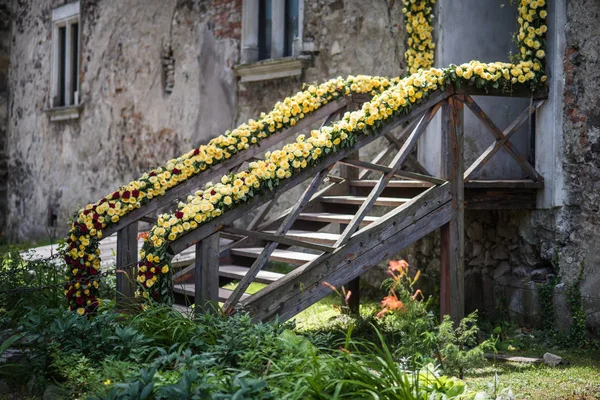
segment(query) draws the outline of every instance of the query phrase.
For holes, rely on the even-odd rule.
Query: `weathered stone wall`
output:
[[[8,2],[0,2],[0,243],[4,240],[6,221],[6,216],[8,209],[7,199],[8,189],[7,185],[8,177],[8,150],[7,146],[8,122],[8,102],[9,98],[8,77],[8,73],[10,49],[10,42],[11,12]]]
[[[8,140],[10,144],[9,210],[8,221],[11,235],[17,239],[47,238],[49,214],[57,215],[57,236],[66,231],[68,219],[79,206],[98,199],[123,182],[127,182],[149,168],[159,165],[233,126],[236,113],[236,80],[231,69],[238,59],[239,22],[224,23],[222,15],[229,13],[228,7],[239,7],[240,1],[215,1],[214,8],[210,2],[173,0],[156,1],[130,0],[116,2],[105,0],[81,0],[81,73],[80,100],[83,104],[79,120],[51,122],[48,114],[51,59],[51,10],[66,2],[57,0],[19,1],[15,10],[9,78],[11,93]],[[172,52],[173,78],[171,94],[164,91],[163,48],[170,48]]]

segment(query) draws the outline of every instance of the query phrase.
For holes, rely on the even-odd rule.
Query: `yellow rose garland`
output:
[[[407,49],[405,53],[405,60],[407,64],[407,72],[411,74],[415,73],[420,69],[427,69],[433,66],[435,44],[433,41],[433,28],[432,24],[433,18],[433,7],[436,0],[403,0],[404,6],[402,10],[405,20],[405,27],[408,34],[407,45]]]
[[[72,284],[65,285],[65,293],[71,309],[83,313],[90,313],[97,307],[98,277],[100,266],[100,253],[97,245],[102,236],[102,230],[118,221],[134,209],[141,207],[153,198],[164,195],[167,190],[236,154],[272,134],[294,125],[311,113],[338,97],[356,93],[379,93],[393,83],[388,78],[358,76],[351,76],[346,79],[336,78],[319,85],[310,85],[306,89],[276,104],[270,113],[261,115],[256,121],[252,119],[233,130],[213,139],[208,143],[168,162],[165,166],[154,169],[93,204],[90,204],[75,214],[66,242],[67,252],[65,259],[72,275],[66,279],[80,282],[81,289]]]
[[[486,87],[497,84],[510,85],[516,76],[518,82],[534,84],[539,81],[537,75],[531,72],[532,61],[523,61],[518,64],[504,63],[484,63],[472,62],[444,69],[430,68],[410,75],[364,104],[360,110],[346,113],[340,121],[311,132],[310,136],[299,135],[294,143],[285,145],[279,150],[266,153],[264,159],[250,163],[247,170],[223,176],[217,184],[210,183],[187,199],[187,203],[180,204],[178,212],[161,215],[151,230],[140,253],[141,261],[137,280],[145,290],[140,289],[139,294],[167,303],[171,301],[171,281],[170,256],[166,250],[170,243],[190,231],[247,201],[254,196],[276,188],[280,182],[317,163],[325,155],[353,145],[358,135],[373,133],[396,115],[408,112],[412,106],[420,103],[431,92],[448,84],[475,80],[478,85]]]

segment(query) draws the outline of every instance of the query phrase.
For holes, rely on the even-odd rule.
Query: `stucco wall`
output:
[[[169,0],[159,1],[129,0],[125,1],[81,0],[81,53],[80,98],[83,105],[79,120],[52,123],[47,112],[50,83],[51,48],[51,10],[65,2],[53,0],[19,2],[15,11],[17,16],[13,30],[9,79],[12,94],[9,109],[10,127],[8,137],[10,145],[9,205],[8,226],[15,239],[40,239],[48,237],[48,213],[57,215],[56,236],[66,231],[67,220],[79,206],[98,199],[123,182],[127,182],[148,168],[155,167],[233,126],[236,109],[236,81],[231,69],[238,57],[239,27],[220,31],[216,37],[214,20],[229,2],[221,2],[208,10],[206,2]],[[174,87],[170,94],[164,93],[162,51],[164,45],[171,45],[174,61]]]

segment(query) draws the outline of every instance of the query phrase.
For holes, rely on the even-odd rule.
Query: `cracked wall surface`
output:
[[[104,0],[81,0],[81,21],[80,98],[83,105],[79,119],[52,123],[46,110],[49,104],[51,53],[51,10],[66,2],[53,0],[17,2],[15,12],[16,18],[12,32],[9,80],[11,92],[8,139],[10,146],[9,168],[8,224],[9,234],[16,239],[44,239],[51,235],[58,237],[66,231],[68,218],[81,206],[97,199],[124,183],[232,127],[234,121],[236,102],[236,80],[230,68],[238,59],[238,43],[234,30],[216,37],[213,18],[220,7],[208,9],[205,1],[159,1],[130,0],[115,2]],[[165,93],[162,66],[163,45],[170,45],[173,53],[175,78],[171,93]],[[58,216],[56,231],[46,225],[49,213]]]

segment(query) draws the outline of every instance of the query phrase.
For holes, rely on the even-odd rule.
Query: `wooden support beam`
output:
[[[385,175],[381,177],[355,215],[352,220],[344,230],[339,240],[335,243],[334,247],[339,247],[345,244],[350,238],[353,233],[359,228],[360,224],[372,207],[389,182],[402,165],[417,142],[419,138],[441,105],[441,103],[438,103],[425,113],[425,116],[407,139],[392,161],[388,166],[389,170]]]
[[[450,189],[452,197],[452,210],[450,222],[441,228],[441,261],[440,310],[441,316],[450,315],[456,323],[464,317],[464,221],[463,140],[464,134],[463,105],[453,96],[443,105],[442,124],[442,154],[444,158],[442,162],[443,176],[450,180]]]
[[[464,179],[467,180],[474,178],[477,173],[491,158],[497,151],[506,146],[512,136],[516,133],[520,126],[528,120],[531,113],[535,112],[543,103],[543,100],[538,100],[524,110],[502,133],[494,131],[495,135],[499,135],[497,140],[488,147],[464,173]],[[538,179],[541,178],[538,174]]]
[[[219,248],[220,234],[217,232],[196,244],[195,273],[195,290],[194,295],[195,313],[218,313],[219,289]]]
[[[264,232],[257,231],[253,231],[231,227],[225,227],[222,232],[226,232],[239,234],[257,239],[284,244],[286,245],[307,248],[323,252],[331,252],[335,249],[330,246],[309,242],[284,236],[280,236]]]
[[[434,177],[411,172],[407,171],[398,170],[393,174],[398,177],[410,179],[437,184],[442,184],[446,182],[445,180]],[[363,161],[346,159],[339,160],[340,163],[352,165],[358,168],[360,168],[384,173],[388,173],[391,169],[389,167],[378,164],[375,164]]]
[[[327,253],[289,273],[284,277],[242,302],[241,309],[249,311],[256,321],[271,319],[278,315],[283,321],[288,319],[330,293],[332,290],[322,284],[326,282],[337,287],[367,271],[383,259],[389,258],[421,237],[449,221],[451,205],[450,201],[449,182],[441,186],[428,189],[405,205],[392,211],[372,224],[372,228],[357,232],[343,249],[337,250],[333,253]]]
[[[239,283],[223,306],[223,310],[226,315],[230,314],[250,284],[255,278],[258,273],[267,262],[273,251],[275,250],[279,243],[275,242],[268,242],[261,253],[253,263],[244,277]],[[286,217],[280,226],[275,232],[275,236],[279,236],[284,235],[291,227],[300,213],[308,203],[312,196],[329,173],[333,166],[333,163],[317,174],[295,205],[292,211]]]
[[[465,96],[460,99],[472,112],[494,136],[496,140],[503,140],[505,135],[503,133],[474,100],[471,96]],[[503,147],[506,152],[517,162],[525,174],[537,182],[543,182],[543,178],[519,151],[514,147],[510,141],[506,141]]]
[[[136,222],[125,227],[117,232],[116,270],[116,302],[119,307],[127,307],[131,306],[134,300],[134,296],[135,292],[137,271],[136,264],[138,257],[137,241],[138,227]]]

